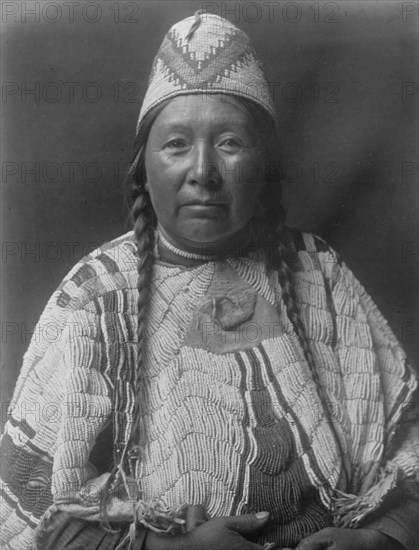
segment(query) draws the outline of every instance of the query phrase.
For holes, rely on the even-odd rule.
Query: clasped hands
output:
[[[190,506],[187,511],[186,524],[186,533],[182,535],[161,535],[150,532],[145,540],[145,550],[263,550],[263,546],[247,540],[253,535],[262,530],[269,520],[268,512],[210,519],[202,506]],[[390,538],[376,530],[366,528],[362,529],[325,528],[303,539],[299,543],[296,550],[404,550],[394,539]],[[291,549],[278,547],[278,550],[289,550]]]

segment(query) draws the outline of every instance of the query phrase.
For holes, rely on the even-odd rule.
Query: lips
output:
[[[183,206],[196,206],[207,207],[222,206],[226,206],[227,202],[226,201],[210,199],[194,199],[183,203]]]
[[[188,218],[219,219],[220,216],[225,217],[226,213],[227,206],[227,202],[223,201],[215,200],[198,199],[194,199],[181,204]]]

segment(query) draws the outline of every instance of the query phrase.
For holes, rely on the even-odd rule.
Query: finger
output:
[[[301,543],[297,546],[296,550],[326,550],[330,549],[330,545],[327,543],[323,541],[313,541],[312,539],[308,538],[300,542]]]
[[[238,532],[239,534],[244,535],[248,535],[257,530],[263,527],[267,522],[269,518],[269,512],[260,512],[256,514],[250,514],[235,516],[221,518],[226,526],[227,527]]]
[[[325,550],[330,549],[335,541],[333,534],[329,529],[323,529],[323,530],[308,536],[301,541],[295,550]]]
[[[249,541],[246,541],[246,550],[265,550],[266,544],[262,545],[256,544],[258,543],[253,543]],[[278,550],[280,549],[278,547],[274,547]]]
[[[186,531],[188,532],[200,525],[208,521],[206,512],[203,506],[199,505],[193,505],[188,507],[186,519]]]

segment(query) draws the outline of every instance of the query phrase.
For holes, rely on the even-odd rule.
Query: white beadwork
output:
[[[193,260],[202,261],[210,261],[214,260],[214,256],[210,255],[200,254],[188,252],[184,250],[178,248],[173,245],[159,232],[158,237],[161,242],[165,247],[176,255],[184,258]]]

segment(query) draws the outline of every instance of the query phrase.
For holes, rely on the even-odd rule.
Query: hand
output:
[[[261,512],[258,514],[249,514],[245,515],[216,518],[202,522],[203,516],[202,511],[196,510],[196,516],[201,524],[190,531],[182,535],[173,536],[169,535],[161,535],[151,532],[147,536],[145,543],[145,550],[263,550],[263,547],[247,540],[246,537],[261,529],[267,523],[269,516],[268,512]]]
[[[306,537],[301,541],[295,550],[403,550],[403,547],[397,541],[378,531],[366,528],[361,529],[327,528]]]
[[[210,520],[210,518],[203,506],[199,505],[192,505],[188,506],[186,518],[186,530],[187,532],[191,531],[200,525]]]

